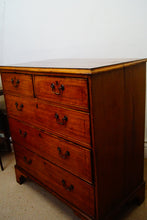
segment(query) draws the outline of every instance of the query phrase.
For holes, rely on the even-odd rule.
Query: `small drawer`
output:
[[[94,190],[93,186],[89,184],[58,167],[50,163],[23,147],[15,144],[14,146],[16,159],[16,164],[20,167],[27,171],[30,174],[59,195],[83,211],[90,216],[94,216]]]
[[[32,77],[29,75],[22,74],[8,73],[3,73],[2,76],[2,80],[4,91],[5,92],[7,93],[20,95],[33,96],[33,90]]]
[[[63,108],[45,103],[44,102],[40,102],[34,99],[26,97],[22,99],[21,97],[17,97],[9,95],[5,95],[8,115],[17,117],[17,119],[18,119],[41,128],[42,129],[50,131],[50,132],[72,141],[88,147],[91,147],[90,129],[90,122],[89,113],[82,112],[65,108]]]
[[[12,138],[14,143],[22,144],[22,145],[41,156],[74,174],[87,181],[91,183],[92,183],[91,161],[91,151],[77,145],[68,143],[67,141],[63,141],[62,139],[49,135],[37,129],[11,118],[9,118],[9,124]]]
[[[43,76],[35,76],[35,81],[34,85],[35,89],[35,93],[36,97],[53,102],[71,106],[84,108],[88,110],[88,98],[87,81],[86,79],[74,78],[53,77]]]

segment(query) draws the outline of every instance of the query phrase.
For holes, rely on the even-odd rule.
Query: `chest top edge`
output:
[[[32,63],[20,64],[9,66],[0,66],[0,73],[9,72],[18,72],[24,74],[24,73],[28,74],[43,75],[50,75],[55,74],[53,75],[67,76],[71,76],[80,77],[78,76],[86,77],[115,69],[125,68],[124,67],[138,64],[147,62],[147,59],[83,59],[68,59],[68,62],[62,61],[62,59],[60,60],[54,60],[54,62],[50,60],[42,62],[36,62]]]

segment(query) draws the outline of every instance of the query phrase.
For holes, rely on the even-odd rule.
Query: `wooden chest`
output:
[[[83,219],[93,219],[102,220],[115,219],[119,212],[125,205],[125,204],[133,199],[137,199],[139,203],[143,202],[145,193],[145,185],[143,177],[144,141],[145,105],[145,84],[146,60],[111,60],[100,60],[51,60],[49,61],[24,64],[19,66],[1,66],[0,69],[4,91],[11,134],[14,146],[16,161],[15,169],[17,182],[21,184],[27,177],[43,186],[71,207],[75,212],[79,216]]]

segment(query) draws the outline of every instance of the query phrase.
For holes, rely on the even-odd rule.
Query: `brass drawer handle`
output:
[[[14,87],[18,87],[18,86],[20,82],[18,79],[14,78],[13,79],[12,77],[11,82]]]
[[[19,129],[19,134],[23,137],[25,138],[27,136],[27,132],[22,133],[22,131],[23,130]]]
[[[54,83],[51,83],[52,92],[56,95],[61,95],[63,93],[64,89],[64,85],[62,83],[60,87],[56,88]],[[56,83],[57,87],[59,84],[57,81]]]
[[[65,159],[70,156],[70,152],[68,151],[65,152],[65,154],[62,154],[61,148],[59,146],[57,149],[59,153],[59,156],[63,159]]]
[[[25,155],[24,158],[23,158],[25,163],[29,165],[32,164],[32,160],[30,158],[29,161]]]
[[[16,108],[18,111],[22,111],[23,107],[24,107],[23,104],[20,104],[20,107],[17,102],[15,104]]]
[[[66,185],[66,182],[63,178],[62,183],[63,187],[68,191],[72,191],[74,188],[74,186],[72,184],[69,186]]]
[[[41,133],[39,133],[39,137],[42,137]]]
[[[65,116],[60,120],[59,116],[56,112],[55,114],[56,122],[61,125],[65,125],[68,120],[67,116]]]

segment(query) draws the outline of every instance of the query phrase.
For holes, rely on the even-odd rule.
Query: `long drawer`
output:
[[[40,130],[25,124],[19,121],[12,118],[9,118],[9,124],[12,138],[14,143],[22,144],[28,148],[32,151],[52,162],[65,169],[85,180],[89,182],[92,182],[91,161],[91,151],[82,147],[75,145],[56,137],[52,136],[41,131]]]
[[[94,191],[93,186],[83,181],[69,173],[54,165],[48,162],[30,151],[23,147],[15,144],[14,147],[15,148],[16,164],[28,172],[34,177],[40,181],[65,199],[83,211],[90,216],[94,216]]]
[[[33,97],[34,96],[33,92],[33,88],[32,77],[31,75],[20,74],[12,73],[5,73],[3,74],[2,75],[2,79],[4,91],[5,92],[12,94],[16,94],[20,95],[31,96]]]
[[[74,106],[83,108],[88,109],[88,96],[87,81],[86,79],[74,78],[57,77],[41,76],[35,76],[34,84],[35,92],[36,97],[53,102],[54,102],[71,106]]]
[[[42,102],[38,101],[37,99],[31,98],[26,97],[22,99],[21,97],[6,95],[5,97],[6,99],[7,111],[9,115],[13,115],[19,119],[25,122],[27,122],[38,126],[42,128],[46,128],[56,134],[57,134],[62,137],[66,137],[66,138],[75,142],[81,143],[82,145],[85,144],[89,146],[91,142],[90,139],[90,124],[89,113],[86,113],[69,109],[59,107]]]

